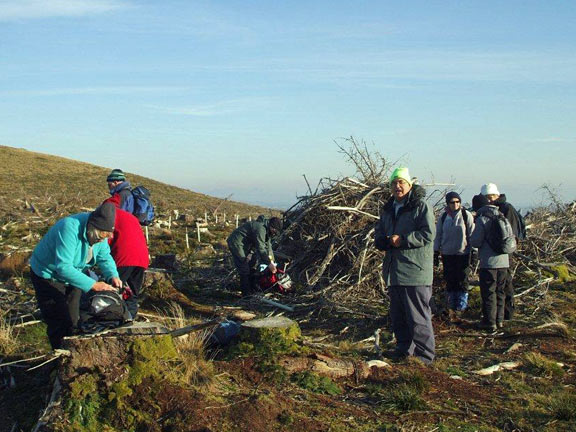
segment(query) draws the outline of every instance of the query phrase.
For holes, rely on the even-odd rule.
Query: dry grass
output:
[[[526,368],[533,374],[539,376],[551,378],[552,377],[561,377],[564,375],[564,371],[561,365],[555,361],[551,360],[539,353],[533,352],[529,352],[524,355],[524,363]]]
[[[210,329],[201,331],[193,332],[174,339],[175,346],[180,356],[180,364],[177,369],[178,369],[179,378],[185,383],[195,388],[205,388],[214,384],[215,375],[213,362],[208,359],[205,350],[205,342],[210,337],[211,333]],[[164,319],[163,324],[171,328],[180,328],[193,323],[186,315],[181,306],[176,303],[171,303],[167,310],[163,313]]]
[[[18,343],[16,337],[15,329],[13,325],[6,321],[4,312],[0,310],[0,355],[4,356],[8,356],[16,352],[18,348]]]

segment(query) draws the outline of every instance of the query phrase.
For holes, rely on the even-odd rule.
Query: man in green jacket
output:
[[[429,204],[424,201],[425,191],[421,186],[413,184],[407,168],[396,168],[390,179],[392,196],[383,208],[380,219],[375,231],[375,247],[386,252],[383,261],[383,273],[390,297],[390,319],[397,343],[393,356],[399,358],[409,356],[415,356],[427,364],[433,361],[435,354],[435,344],[431,316],[430,301],[432,293],[433,267],[433,243],[435,235],[435,224],[433,211]]]
[[[275,217],[268,219],[260,216],[257,220],[246,222],[231,233],[227,240],[228,245],[234,261],[235,265],[240,277],[240,286],[243,295],[249,295],[253,289],[253,284],[251,278],[251,270],[257,259],[261,264],[265,264],[272,273],[276,273],[276,267],[273,261],[273,256],[271,244],[271,238],[279,233],[282,228],[282,222],[279,218]]]
[[[115,206],[111,203],[104,203],[91,213],[80,213],[63,218],[54,224],[37,245],[30,259],[31,277],[39,307],[43,318],[47,325],[47,333],[53,349],[60,348],[64,337],[72,334],[78,325],[80,299],[82,292],[95,291],[111,291],[122,286],[107,240],[113,236],[115,220]],[[96,281],[83,272],[96,265],[98,266],[107,282]]]

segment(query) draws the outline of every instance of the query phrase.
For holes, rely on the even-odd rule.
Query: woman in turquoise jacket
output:
[[[31,278],[35,289],[37,301],[43,317],[48,326],[47,332],[53,349],[60,348],[63,337],[73,334],[78,322],[80,296],[82,292],[115,290],[122,286],[114,261],[111,256],[107,239],[113,236],[115,216],[115,206],[110,203],[105,203],[93,212],[76,214],[59,220],[46,234],[36,247],[30,260]],[[98,266],[107,282],[96,281],[83,272],[96,265]]]

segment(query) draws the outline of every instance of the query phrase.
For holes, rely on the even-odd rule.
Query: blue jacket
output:
[[[125,181],[110,190],[110,194],[113,198],[117,194],[119,198],[118,204],[119,208],[130,213],[134,213],[134,200],[133,196],[131,192],[131,185],[129,181]]]
[[[98,265],[106,280],[118,276],[117,268],[110,254],[110,249],[107,241],[99,242],[92,246],[92,257],[88,261],[90,246],[86,234],[86,229],[89,213],[80,213],[61,219],[52,226],[35,248],[30,260],[31,269],[37,275],[46,279],[53,279],[77,287],[86,292],[90,290],[94,284],[94,280],[81,271]]]

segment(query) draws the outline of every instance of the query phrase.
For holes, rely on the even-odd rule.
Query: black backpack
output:
[[[134,321],[121,294],[115,291],[90,291],[82,303],[80,312],[81,328],[84,332],[93,332],[100,331],[105,329],[118,327],[123,324]]]
[[[485,225],[486,235],[486,240],[492,249],[499,254],[510,254],[516,251],[517,244],[516,243],[516,239],[510,223],[502,213],[500,212],[496,215],[489,213],[481,215],[489,219]]]
[[[139,186],[131,190],[134,200],[134,209],[133,214],[139,221],[141,225],[149,225],[153,222],[155,214],[153,205],[150,199],[150,191],[143,186]]]

